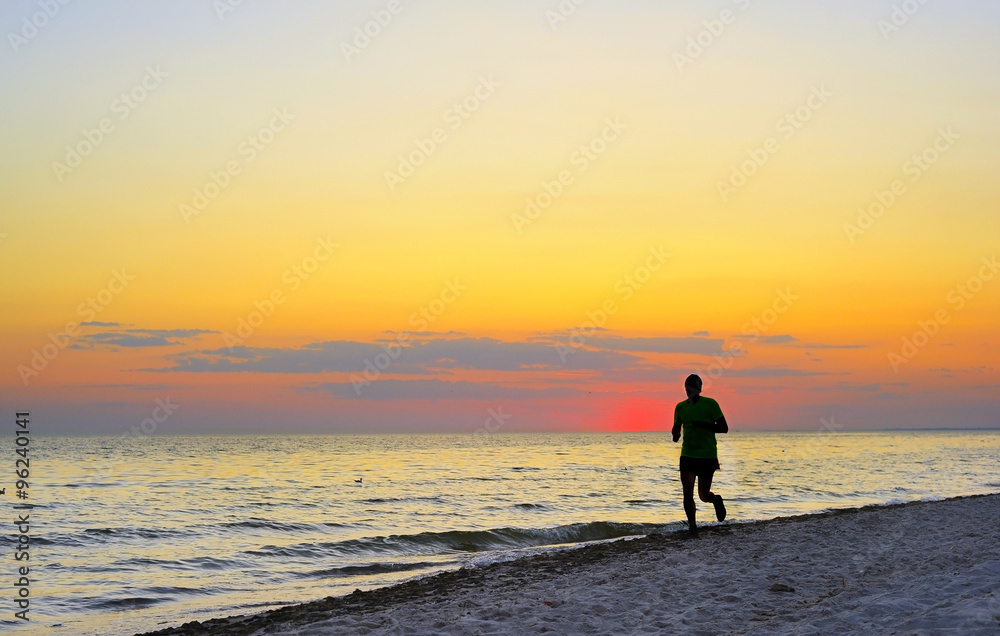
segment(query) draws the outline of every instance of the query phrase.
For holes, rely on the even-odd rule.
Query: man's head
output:
[[[685,381],[685,388],[688,398],[696,398],[700,396],[703,384],[701,378],[696,374],[690,374]]]

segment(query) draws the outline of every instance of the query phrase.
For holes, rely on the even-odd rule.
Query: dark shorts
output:
[[[710,475],[721,468],[718,459],[712,458],[698,458],[681,456],[680,461],[679,468],[681,472],[692,472],[698,475]]]

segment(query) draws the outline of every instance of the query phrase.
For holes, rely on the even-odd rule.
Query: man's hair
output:
[[[701,387],[703,384],[702,379],[696,374],[691,374],[686,378],[685,382],[685,386],[690,386]]]

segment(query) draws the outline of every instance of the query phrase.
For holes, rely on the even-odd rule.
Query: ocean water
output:
[[[582,542],[684,529],[677,465],[679,449],[666,432],[633,434],[313,436],[37,437],[32,439],[30,502],[31,623],[13,620],[15,588],[4,586],[0,632],[51,634],[132,634],[185,622],[266,609],[384,585],[443,569],[469,567],[540,550],[561,549]],[[734,433],[720,437],[720,470],[713,489],[726,497],[730,524],[828,509],[1000,491],[1000,432],[892,432],[888,433]],[[13,489],[6,484],[4,535],[14,542]],[[4,580],[14,581],[13,549],[4,549]],[[710,505],[699,505],[700,523],[715,522]],[[12,439],[0,440],[2,457],[14,458]]]

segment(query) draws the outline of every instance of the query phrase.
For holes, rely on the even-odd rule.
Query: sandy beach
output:
[[[702,634],[800,634],[840,632],[854,634],[1000,634],[1000,494],[778,518],[756,523],[729,523],[704,527],[696,540],[668,534],[616,541],[435,575],[388,587],[256,614],[183,625],[151,633],[159,635],[202,634],[523,634],[551,632],[561,634],[653,633]]]

